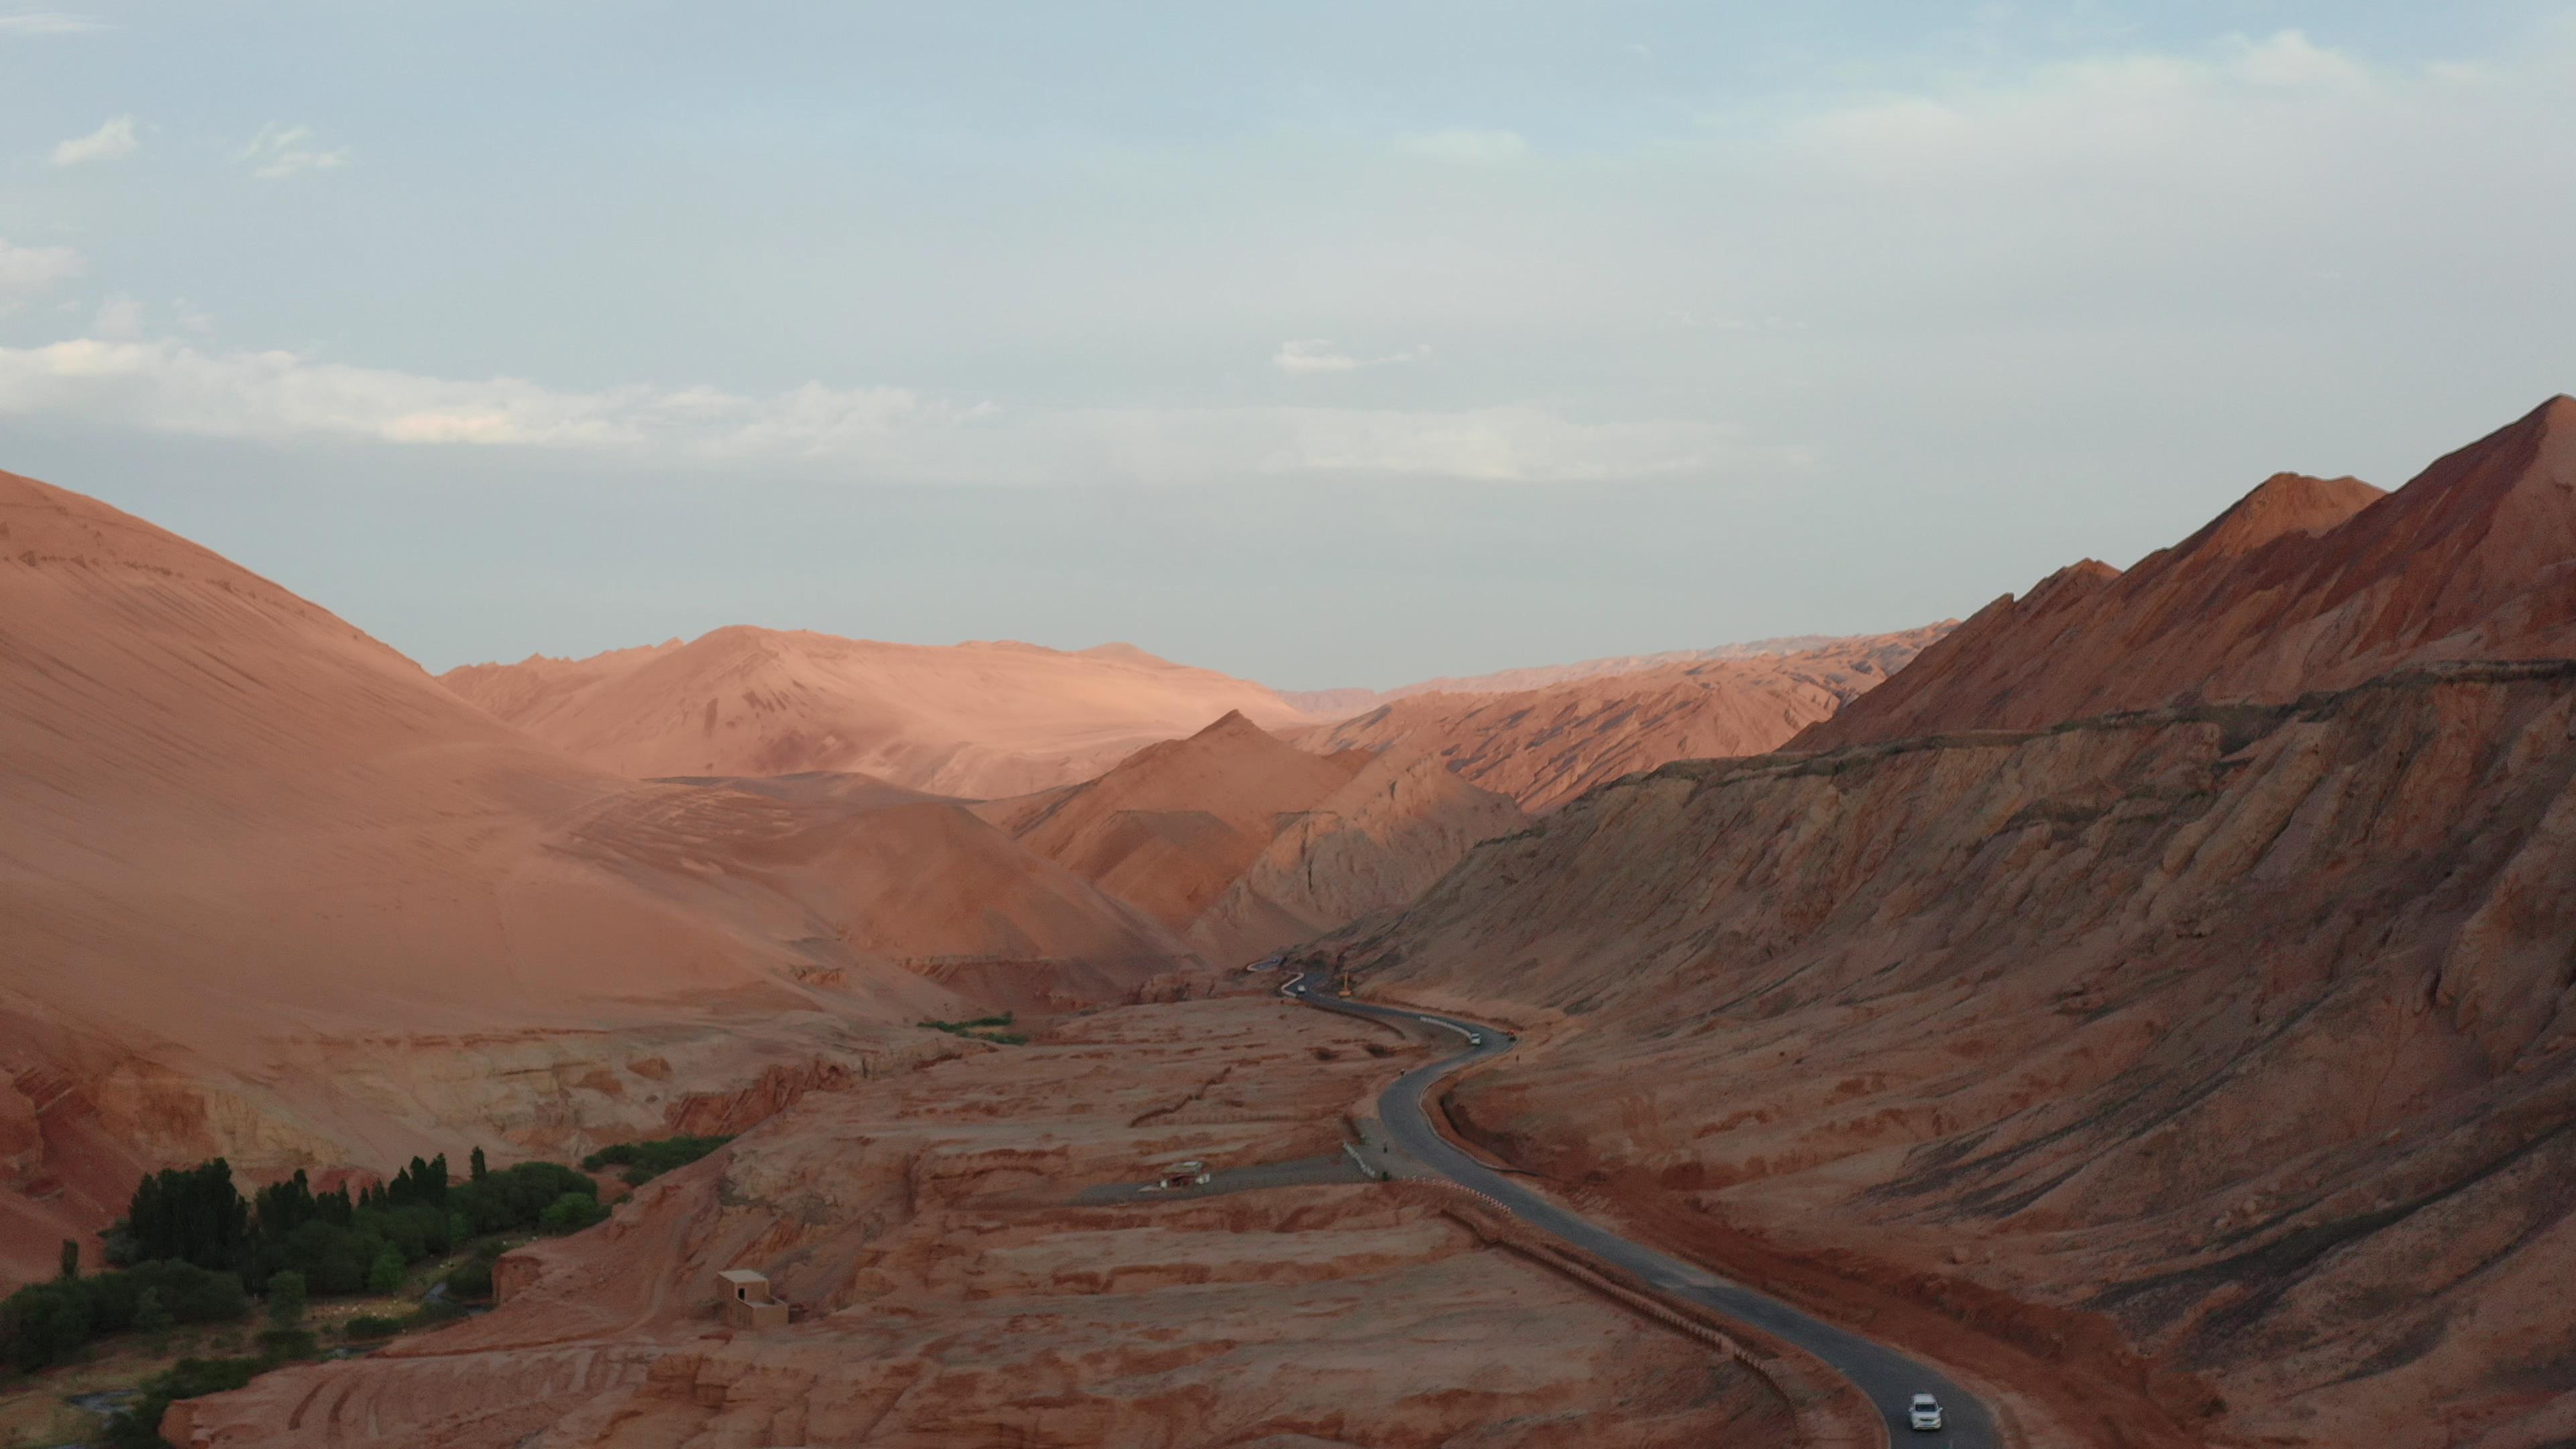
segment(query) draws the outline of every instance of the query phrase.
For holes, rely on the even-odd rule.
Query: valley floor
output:
[[[356,1361],[282,1370],[239,1392],[181,1406],[164,1429],[180,1444],[495,1446],[939,1445],[1334,1446],[1782,1443],[1788,1407],[1753,1373],[1485,1240],[1432,1205],[1365,1182],[1321,1183],[1085,1206],[1085,1191],[1144,1180],[1179,1158],[1227,1170],[1329,1157],[1379,1089],[1424,1052],[1382,1028],[1256,996],[1112,1010],[1068,1021],[1024,1047],[1002,1047],[806,1098],[716,1156],[651,1183],[607,1226],[505,1259],[505,1303],[490,1315]],[[787,1328],[734,1331],[716,1321],[716,1271],[762,1269],[795,1311]]]

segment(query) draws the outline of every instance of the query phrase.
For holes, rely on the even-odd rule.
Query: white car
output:
[[[1912,1396],[1909,1407],[1909,1426],[1916,1431],[1937,1431],[1943,1428],[1943,1411],[1934,1396],[1928,1393],[1918,1393]]]

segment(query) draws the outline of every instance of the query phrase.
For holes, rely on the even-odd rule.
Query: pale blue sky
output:
[[[2274,468],[2357,473],[2386,485],[2576,381],[2576,9],[2564,4],[1479,4],[1081,5],[136,4],[41,10],[0,0],[0,463],[138,510],[314,597],[430,665],[597,649],[745,622],[926,642],[1013,636],[1072,648],[1113,638],[1292,688],[1358,684],[1795,632],[1868,631],[1962,613],[2084,554],[2122,562],[2181,536]]]

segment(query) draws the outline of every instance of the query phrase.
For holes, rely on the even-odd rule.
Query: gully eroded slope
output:
[[[2105,718],[2038,733],[1935,737],[1815,756],[1680,764],[1599,790],[1531,832],[1484,846],[1389,931],[1354,953],[1372,980],[1418,999],[1537,1006],[1562,1015],[1553,1031],[1456,1095],[1461,1119],[1555,1177],[1601,1181],[1670,1223],[1743,1231],[1914,1294],[2048,1357],[2154,1359],[2138,1376],[2176,1422],[2216,1411],[2218,1433],[2287,1443],[2532,1444],[2565,1432],[2576,1392],[2576,1326],[2562,1310],[2576,1266],[2576,992],[2576,664],[2450,665],[2280,707],[2217,707]]]

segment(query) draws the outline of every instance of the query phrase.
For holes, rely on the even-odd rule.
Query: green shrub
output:
[[[604,1218],[606,1213],[593,1196],[579,1193],[565,1193],[541,1212],[539,1226],[546,1233],[559,1235],[576,1232]]]
[[[242,1357],[210,1359],[183,1359],[167,1371],[144,1381],[141,1396],[108,1424],[108,1443],[119,1449],[167,1449],[157,1428],[172,1401],[243,1388],[262,1371],[275,1366],[274,1359]]]
[[[449,1272],[443,1280],[450,1295],[458,1299],[469,1300],[488,1298],[493,1292],[492,1260],[477,1257],[469,1260]]]
[[[51,1365],[75,1352],[90,1338],[95,1320],[93,1301],[84,1279],[58,1279],[21,1288],[0,1305],[0,1339],[5,1337],[9,1362],[22,1371],[31,1371]]]
[[[379,1295],[397,1292],[402,1286],[405,1278],[406,1258],[395,1246],[388,1244],[379,1253],[370,1268],[367,1281],[368,1292]]]
[[[138,1329],[155,1332],[154,1322],[187,1323],[235,1321],[248,1315],[248,1303],[236,1274],[211,1272],[184,1261],[155,1261],[121,1270],[29,1285],[0,1303],[0,1356],[26,1370],[63,1360],[94,1335]],[[156,1302],[158,1312],[145,1314],[146,1298]]]
[[[302,1273],[290,1269],[273,1274],[268,1282],[267,1311],[271,1323],[280,1329],[291,1330],[301,1325],[307,1308],[307,1280]]]
[[[584,1158],[583,1167],[595,1171],[611,1165],[625,1166],[623,1178],[630,1186],[639,1186],[657,1176],[696,1161],[731,1142],[731,1136],[682,1136],[610,1145]]]
[[[378,1339],[390,1337],[401,1331],[403,1324],[399,1318],[362,1314],[351,1317],[344,1326],[344,1334],[351,1339]]]

